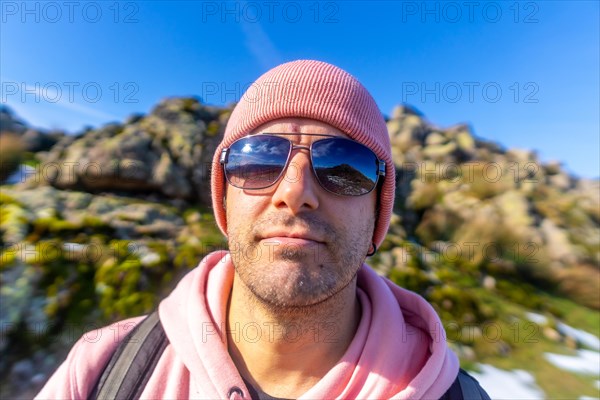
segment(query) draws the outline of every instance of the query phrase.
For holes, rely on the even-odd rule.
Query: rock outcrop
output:
[[[84,190],[92,192],[105,191],[114,191],[136,193],[157,193],[165,197],[200,201],[207,204],[210,199],[209,185],[212,156],[222,134],[229,110],[201,105],[196,99],[173,98],[164,100],[148,116],[134,116],[123,124],[111,124],[75,137],[64,137],[44,158],[43,173],[39,174],[35,183],[52,185],[57,188]]]
[[[231,109],[207,106],[192,98],[163,99],[148,115],[135,115],[124,121],[71,135],[51,134],[33,130],[4,107],[0,111],[4,139],[15,140],[21,154],[14,163],[27,162],[23,173],[0,191],[0,304],[0,323],[4,329],[0,341],[0,372],[3,382],[12,382],[3,389],[2,396],[33,395],[81,332],[119,318],[148,312],[187,270],[194,267],[205,253],[225,247],[225,242],[216,226],[210,208],[210,170],[213,153],[222,136]],[[399,284],[421,294],[430,301],[443,318],[452,346],[470,363],[486,357],[504,357],[524,344],[506,337],[486,342],[486,324],[510,327],[520,316],[514,310],[531,310],[558,321],[568,315],[551,299],[561,297],[575,306],[600,311],[600,182],[570,176],[557,162],[542,164],[533,151],[509,149],[474,136],[467,124],[444,129],[430,124],[419,112],[408,106],[399,106],[387,121],[397,173],[395,208],[388,236],[369,264]],[[576,341],[556,332],[551,321],[542,331],[554,341]]]

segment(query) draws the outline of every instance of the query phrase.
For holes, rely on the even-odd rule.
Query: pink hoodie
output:
[[[379,276],[364,264],[358,274],[358,295],[362,308],[362,316],[355,336],[343,357],[317,384],[303,395],[301,399],[365,399],[439,399],[451,385],[457,376],[459,366],[456,356],[448,349],[442,324],[432,307],[421,297],[397,286],[388,280]],[[160,304],[159,315],[170,343],[160,359],[141,397],[155,399],[220,399],[251,398],[228,352],[226,335],[222,328],[226,326],[226,307],[234,276],[234,270],[228,252],[213,252],[203,259],[198,267],[184,277],[173,292]],[[79,340],[63,363],[38,395],[36,399],[86,399],[118,343],[141,317],[120,322],[86,335]],[[242,395],[231,389],[235,387],[241,389]]]

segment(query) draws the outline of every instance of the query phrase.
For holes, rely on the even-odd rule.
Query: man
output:
[[[460,370],[456,356],[447,348],[441,323],[431,306],[420,297],[375,274],[364,262],[383,240],[390,224],[395,188],[394,168],[386,125],[372,97],[355,78],[335,66],[318,61],[302,60],[281,65],[265,73],[249,88],[231,115],[223,140],[215,153],[212,178],[212,198],[217,223],[228,239],[230,252],[216,252],[207,256],[160,305],[158,315],[168,341],[141,389],[141,398],[241,398],[248,399],[299,398],[314,399],[351,398],[438,399],[447,396]],[[37,398],[86,398],[92,393],[106,365],[125,335],[115,334],[139,323],[140,318],[119,323],[93,343],[82,339]]]

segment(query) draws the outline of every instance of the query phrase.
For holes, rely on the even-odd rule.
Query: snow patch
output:
[[[557,330],[561,333],[568,336],[572,337],[580,343],[585,346],[592,349],[600,351],[600,338],[599,338],[592,334],[569,326],[563,323],[558,322],[557,326]]]
[[[592,375],[600,375],[600,353],[595,351],[587,350],[578,350],[576,355],[567,355],[551,353],[545,353],[544,355],[547,360],[558,368],[568,371],[578,373]]]
[[[526,317],[532,322],[533,322],[539,325],[543,325],[547,324],[548,320],[547,317],[543,316],[543,315],[531,312],[525,312]]]
[[[486,364],[479,364],[480,373],[472,372],[468,372],[478,380],[483,389],[489,394],[492,399],[517,399],[521,400],[528,399],[538,399],[545,398],[545,394],[535,382],[535,378],[529,372],[522,370],[514,370],[510,371],[502,370]]]

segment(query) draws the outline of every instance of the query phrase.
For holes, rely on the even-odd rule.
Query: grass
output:
[[[575,303],[573,301],[563,298],[546,296],[545,301],[552,305],[561,315],[561,319],[567,324],[600,337],[600,312],[588,308]]]
[[[568,354],[574,355],[576,351],[568,349],[563,343],[552,341],[544,336],[542,327],[527,320],[524,313],[531,310],[524,307],[504,300],[498,299],[495,305],[501,309],[501,314],[505,316],[512,316],[511,321],[500,321],[496,330],[502,334],[501,339],[511,344],[511,351],[505,356],[489,353],[485,355],[485,350],[477,348],[477,352],[480,357],[479,361],[506,370],[526,370],[533,375],[537,384],[546,394],[548,399],[577,399],[582,396],[599,397],[600,393],[594,384],[600,377],[577,374],[560,369],[546,360],[543,354],[548,353]],[[566,299],[547,296],[545,299],[550,307],[560,310],[565,317],[561,320],[571,326],[598,335],[600,316],[598,312],[576,304]]]

